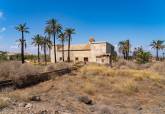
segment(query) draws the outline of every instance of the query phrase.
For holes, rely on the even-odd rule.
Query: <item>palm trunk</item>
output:
[[[38,63],[40,63],[40,53],[39,44],[38,47]]]
[[[64,61],[64,40],[62,40],[62,53],[63,63]]]
[[[70,44],[71,36],[69,35],[68,48],[68,62],[70,62]]]
[[[159,60],[158,49],[157,47],[156,50],[156,60]]]
[[[125,52],[123,52],[123,54],[124,60],[126,57],[125,56]]]
[[[49,59],[51,56],[51,48],[49,48]],[[51,39],[51,35],[49,33],[48,39],[49,37],[49,42]]]
[[[56,57],[56,44],[55,39],[56,33],[54,32],[53,36],[54,34],[54,58],[55,64],[57,62]]]
[[[24,64],[25,63],[24,58],[24,32],[22,30],[22,37],[21,48],[21,52],[22,64]]]
[[[130,47],[130,43],[128,39],[128,44],[127,57],[127,61],[129,59],[129,55]]]
[[[130,52],[126,51],[126,57],[127,61],[128,59],[129,54],[128,53]]]
[[[46,54],[46,44],[44,44],[44,53],[45,65],[47,65],[47,61]]]

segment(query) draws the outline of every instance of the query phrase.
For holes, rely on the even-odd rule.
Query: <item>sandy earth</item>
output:
[[[104,86],[104,83],[99,83],[95,80],[91,79],[94,77],[84,77],[80,75],[76,74],[66,75],[62,77],[58,77],[52,80],[45,82],[39,84],[28,88],[14,91],[9,93],[16,97],[10,100],[10,103],[8,107],[0,110],[0,114],[165,114],[165,89],[164,82],[159,83],[146,79],[141,81],[137,81],[138,85],[139,91],[131,94],[132,95],[127,95],[123,93],[117,92],[114,89],[114,84],[120,83],[119,80],[122,81],[122,77],[113,77],[109,78],[113,81],[107,82],[105,77],[98,76],[100,80],[109,84]],[[27,98],[23,98],[23,100],[20,100],[19,97],[29,97],[33,95],[36,95],[40,97],[41,101],[36,101],[24,100]],[[92,100],[92,104],[86,104],[78,99],[82,96],[88,96]],[[86,82],[94,84],[94,90],[87,91],[84,86]],[[15,98],[19,98],[16,101]],[[8,93],[5,95],[8,96]]]

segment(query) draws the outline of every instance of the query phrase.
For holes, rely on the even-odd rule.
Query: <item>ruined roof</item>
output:
[[[106,54],[104,54],[97,56],[96,57],[96,58],[109,57],[112,55],[109,53]]]
[[[79,44],[77,45],[71,45],[70,48],[71,51],[89,51],[90,49],[90,44]],[[62,50],[62,46],[61,45],[59,46],[58,44],[57,48],[60,52]],[[67,45],[65,46],[64,47],[65,52],[67,49],[68,51],[68,45]]]

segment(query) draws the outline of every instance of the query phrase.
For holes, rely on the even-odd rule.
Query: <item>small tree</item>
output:
[[[138,48],[138,50],[136,54],[136,61],[141,64],[145,64],[145,63],[149,62],[150,56],[151,58],[151,53],[149,52],[144,51],[142,48]]]

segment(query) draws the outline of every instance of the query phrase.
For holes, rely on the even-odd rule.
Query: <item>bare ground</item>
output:
[[[84,68],[83,71],[81,70],[65,76],[61,77],[57,77],[49,81],[41,83],[35,86],[23,89],[20,89],[12,92],[0,93],[0,98],[4,98],[7,104],[3,103],[0,104],[1,108],[4,104],[4,107],[0,109],[0,114],[165,114],[165,84],[164,75],[160,75],[164,78],[151,78],[146,73],[144,77],[129,76],[132,74],[127,73],[122,75],[121,72],[111,76],[96,72],[88,74],[84,73]],[[86,104],[78,99],[82,96],[87,96],[94,102],[91,104]],[[40,97],[42,101],[33,101],[29,100],[30,97],[35,95]],[[89,68],[85,68],[85,72],[86,70]],[[140,74],[142,72],[139,70]]]

